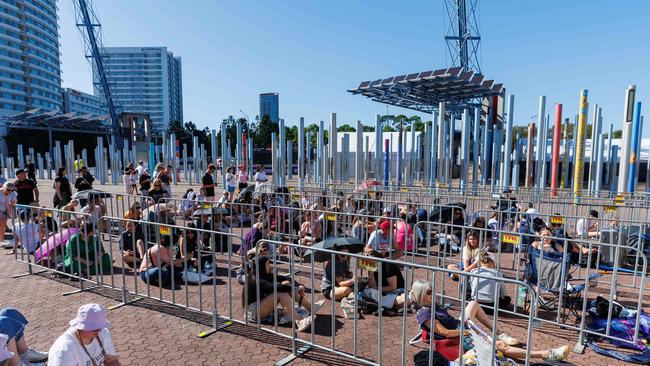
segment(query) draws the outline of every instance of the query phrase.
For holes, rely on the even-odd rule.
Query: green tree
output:
[[[340,132],[356,132],[356,129],[348,124],[344,124],[337,128],[337,131]]]
[[[253,134],[254,147],[262,147],[266,148],[271,146],[271,139],[272,133],[279,133],[279,125],[273,122],[268,115],[264,115],[257,126]]]
[[[362,132],[375,132],[375,127],[370,125],[362,125]]]

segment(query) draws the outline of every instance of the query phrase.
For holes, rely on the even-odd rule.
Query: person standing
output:
[[[65,167],[60,167],[57,172],[57,177],[54,183],[55,190],[55,194],[53,200],[54,207],[58,208],[62,207],[66,205],[70,202],[72,195],[71,186],[69,181],[67,177],[67,172]]]
[[[229,167],[226,174],[227,190],[229,194],[229,199],[231,202],[234,198],[235,186],[235,168],[231,166],[232,167]]]
[[[245,164],[241,164],[237,173],[238,188],[240,193],[241,192],[248,187],[248,174],[245,168]]]
[[[218,185],[214,182],[213,175],[215,171],[215,167],[213,164],[209,164],[206,172],[202,178],[202,184],[201,188],[204,194],[206,201],[215,201],[215,188]]]
[[[16,202],[20,205],[28,205],[37,204],[39,200],[39,192],[36,183],[32,180],[28,178],[25,169],[18,169],[16,172],[17,179],[14,183],[16,189],[17,197]]]
[[[151,187],[151,177],[149,174],[149,169],[144,169],[140,175],[138,179],[140,185],[140,189],[141,193],[143,196],[147,196],[149,191]]]
[[[28,160],[26,166],[27,173],[27,177],[36,183],[37,183],[35,174],[36,170],[35,165],[31,159],[32,158],[28,158]]]
[[[169,197],[171,198],[172,196],[171,186],[172,180],[173,169],[171,165],[167,165],[162,176],[160,178]]]
[[[54,343],[49,350],[48,366],[77,366],[96,365],[117,366],[121,365],[108,328],[110,324],[106,319],[106,309],[100,304],[83,304],[78,310],[76,318],[69,322],[70,326]]]
[[[93,188],[92,185],[95,179],[88,171],[87,167],[83,166],[79,170],[79,175],[76,180],[74,185],[78,192],[91,189]]]
[[[140,160],[138,161],[138,165],[135,169],[135,170],[137,174],[137,178],[139,178],[141,176],[145,169],[144,164],[142,160]]]
[[[16,200],[17,195],[15,191],[15,187],[13,183],[9,182],[5,182],[3,186],[0,190],[0,242],[4,242],[5,238],[5,231],[7,222],[9,217],[13,217],[14,215]],[[10,244],[9,240],[8,243],[3,243],[6,245]]]

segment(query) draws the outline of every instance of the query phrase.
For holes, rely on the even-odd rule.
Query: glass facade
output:
[[[259,95],[259,115],[260,119],[265,115],[269,115],[270,119],[275,123],[279,123],[279,93],[263,93]]]
[[[62,101],[61,90],[61,70],[60,70],[58,22],[56,0],[0,0],[0,114],[12,114],[39,107],[45,110],[60,110]]]
[[[119,105],[125,112],[149,114],[154,129],[158,131],[167,130],[170,121],[183,120],[182,101],[182,85],[181,62],[180,57],[176,57],[164,47],[105,47],[100,50],[103,58],[104,67],[115,105]],[[103,93],[98,76],[93,71],[94,91],[95,95],[103,98]]]
[[[82,113],[88,113],[96,115],[105,115],[109,114],[103,99],[100,97],[89,94],[70,88],[64,88],[62,91],[62,112],[65,113],[73,112]]]

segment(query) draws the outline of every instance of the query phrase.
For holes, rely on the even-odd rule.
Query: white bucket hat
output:
[[[76,318],[70,321],[70,326],[77,330],[92,331],[103,329],[108,327],[110,324],[106,319],[106,311],[104,307],[98,304],[83,304],[79,309]]]

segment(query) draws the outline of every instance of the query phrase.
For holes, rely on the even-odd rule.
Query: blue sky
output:
[[[280,115],[291,126],[303,115],[308,123],[329,119],[330,112],[337,112],[339,122],[374,121],[374,115],[386,113],[386,106],[346,92],[361,81],[446,67],[448,62],[443,36],[445,19],[442,0],[418,1],[323,1],[95,0],[95,8],[102,22],[105,46],[165,46],[183,61],[184,117],[202,127],[218,128],[220,120],[229,115],[241,116],[240,108],[252,117],[258,113],[258,93],[272,91],[280,93]],[[589,89],[589,103],[602,105],[605,124],[620,128],[623,117],[624,92],[628,84],[637,84],[637,99],[644,102],[644,111],[648,111],[650,80],[650,1],[637,0],[621,1],[510,1],[482,0],[479,5],[482,65],[485,75],[505,84],[508,92],[515,94],[515,123],[524,125],[537,113],[539,95],[547,95],[547,111],[556,103],[564,103],[565,116],[577,113],[580,88]],[[59,1],[63,85],[91,92],[91,73],[74,20],[70,0]],[[414,114],[409,110],[389,107],[390,114]],[[644,135],[650,137],[650,126],[645,126]]]

